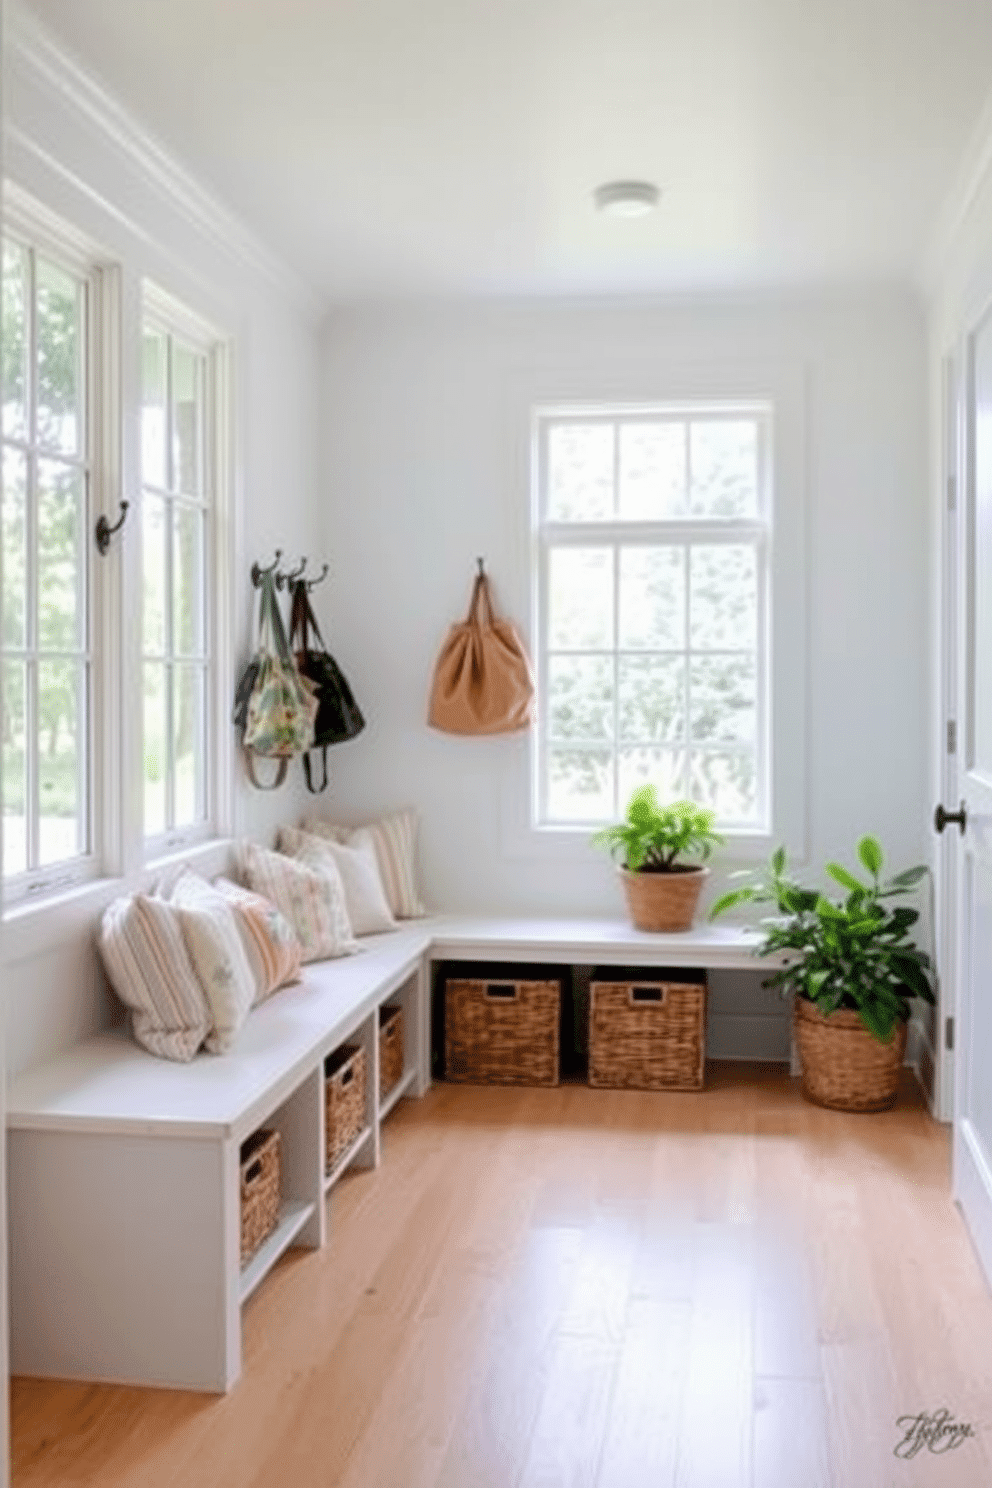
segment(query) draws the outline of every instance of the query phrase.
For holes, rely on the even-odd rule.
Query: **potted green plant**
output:
[[[779,914],[764,921],[765,932],[757,954],[784,953],[784,964],[766,982],[794,996],[794,1030],[802,1067],[803,1092],[815,1103],[845,1110],[883,1110],[894,1104],[914,997],[935,1003],[932,959],[914,943],[910,932],[919,919],[918,911],[907,905],[892,906],[888,901],[910,893],[929,871],[923,864],[882,881],[883,852],[875,837],[863,836],[857,844],[857,856],[868,877],[867,882],[833,861],[825,869],[846,895],[833,900],[817,890],[804,887],[787,874],[785,849],[776,850],[767,869],[746,876],[750,881],[724,895],[712,906],[711,919],[740,904],[772,902]]]
[[[608,848],[618,865],[634,927],[648,931],[681,931],[691,928],[700,892],[710,870],[701,864],[682,861],[686,857],[708,858],[713,847],[724,840],[713,830],[714,811],[683,799],[664,806],[659,802],[655,785],[646,783],[635,790],[628,803],[625,820],[594,833],[593,843]]]

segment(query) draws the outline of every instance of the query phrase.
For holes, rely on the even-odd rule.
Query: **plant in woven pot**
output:
[[[618,865],[633,925],[640,930],[670,932],[688,930],[692,925],[699,897],[709,871],[702,863],[685,862],[684,858],[708,859],[714,845],[724,840],[713,830],[714,811],[683,799],[664,806],[659,802],[655,785],[648,783],[633,791],[624,821],[598,831],[592,838],[594,844],[608,848]]]
[[[795,995],[793,1009],[795,1037],[801,1061],[803,1093],[816,1104],[849,1111],[881,1111],[894,1104],[914,996],[934,1004],[932,959],[914,943],[910,933],[920,915],[909,905],[892,906],[888,901],[910,893],[929,870],[921,865],[882,881],[883,853],[876,839],[866,835],[857,844],[857,855],[868,882],[833,861],[825,866],[828,874],[846,893],[834,900],[787,877],[785,850],[778,848],[765,871],[743,875],[751,881],[723,895],[712,907],[711,918],[744,903],[773,902],[779,915],[764,921],[765,933],[757,954],[785,953],[785,963],[765,984]]]

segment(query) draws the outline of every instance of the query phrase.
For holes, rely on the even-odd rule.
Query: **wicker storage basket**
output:
[[[379,1082],[380,1100],[384,1100],[403,1076],[404,1068],[404,1038],[402,1006],[383,1006],[379,1012]]]
[[[365,1123],[366,1072],[365,1050],[361,1046],[343,1045],[325,1060],[325,1123],[326,1171],[330,1173],[340,1158],[361,1132]]]
[[[449,1081],[481,1084],[534,1085],[555,1086],[559,1081],[559,1043],[561,988],[558,980],[527,980],[449,979],[445,987],[445,1054],[446,1076]]]
[[[797,996],[794,1001],[794,1030],[802,1068],[802,1093],[813,1103],[838,1110],[864,1112],[886,1110],[894,1104],[907,1041],[907,1024],[900,1020],[889,1043],[880,1043],[864,1026],[856,1010],[840,1009],[826,1016],[808,999]]]
[[[590,987],[589,1036],[589,1085],[608,1088],[701,1090],[704,1082],[706,1005],[706,980],[681,982],[672,980],[596,981]]]
[[[278,1131],[258,1130],[241,1147],[240,1160],[241,1232],[240,1248],[242,1268],[247,1263],[278,1224],[280,1193],[280,1135]]]

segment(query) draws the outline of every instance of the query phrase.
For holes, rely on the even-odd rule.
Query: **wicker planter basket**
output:
[[[627,900],[630,916],[635,928],[650,932],[677,932],[691,929],[702,887],[709,875],[709,870],[703,866],[670,872],[631,872],[623,868],[619,870]]]
[[[259,1130],[244,1142],[240,1154],[241,1235],[240,1240],[241,1264],[243,1268],[278,1224],[280,1193],[280,1135],[278,1131]]]
[[[840,1009],[825,1017],[809,999],[797,996],[794,1002],[794,1031],[802,1067],[802,1092],[812,1103],[835,1109],[856,1112],[882,1111],[894,1105],[907,1041],[907,1023],[899,1021],[889,1043],[880,1043],[864,1026],[857,1011]]]
[[[384,1100],[404,1075],[404,1060],[403,1013],[402,1006],[382,1006],[379,1015],[379,1080],[380,1100]]]
[[[449,979],[445,986],[445,1074],[449,1081],[496,1085],[535,1085],[556,1086],[559,1082],[559,1039],[561,996],[559,980],[527,980]]]
[[[651,1090],[699,1090],[703,1088],[705,1059],[706,983],[665,981],[592,981],[590,988],[589,1031],[589,1085],[599,1087]]]
[[[365,1050],[360,1046],[343,1045],[325,1060],[325,1170],[330,1173],[340,1158],[359,1135],[365,1123],[366,1069]]]

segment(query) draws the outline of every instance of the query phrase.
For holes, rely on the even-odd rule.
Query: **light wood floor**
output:
[[[323,1253],[291,1252],[245,1309],[245,1374],[227,1398],[19,1380],[12,1387],[15,1488],[209,1488],[757,1488],[975,1488],[992,1483],[992,1304],[949,1192],[949,1133],[930,1120],[908,1076],[898,1109],[880,1116],[848,1117],[808,1107],[787,1075],[771,1068],[716,1065],[702,1095],[611,1093],[570,1085],[551,1092],[436,1087],[423,1102],[405,1102],[388,1124],[381,1170],[347,1178],[330,1197],[330,1238]],[[897,1417],[942,1407],[975,1426],[976,1436],[951,1453],[896,1459]]]

